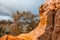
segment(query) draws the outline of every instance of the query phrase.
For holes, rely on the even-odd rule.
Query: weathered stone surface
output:
[[[7,35],[6,35],[2,37],[1,36],[0,40],[7,40]]]
[[[54,22],[53,24],[54,20],[54,11],[48,11],[46,15],[48,15],[47,21],[46,32],[38,39],[41,40],[50,40],[50,38],[51,38],[54,26]]]
[[[60,9],[57,9],[56,12],[55,19],[55,23],[53,32],[52,37],[53,37],[52,40],[60,40]]]
[[[48,18],[47,18],[47,27],[46,27],[45,33],[39,37],[39,40],[60,40],[60,3],[59,3],[60,1],[59,0],[50,0],[50,1],[49,0],[46,0],[49,1],[49,2],[45,3],[45,5],[42,6],[45,6],[45,8],[42,7],[40,9],[42,9],[43,12],[42,13],[45,11],[48,11],[44,9],[47,9],[48,6],[48,10],[50,10],[49,12],[47,12]],[[46,7],[45,5],[47,5]],[[52,6],[53,8],[51,8]],[[50,5],[53,4],[53,5]],[[52,1],[54,1],[52,2]],[[49,2],[51,2],[49,3]],[[54,3],[53,3],[54,2]],[[54,7],[53,7],[54,6]]]
[[[9,34],[7,40],[24,40],[19,38],[18,38],[10,35]]]
[[[42,19],[40,20],[41,24],[45,24],[45,21],[48,24],[46,25],[45,33],[39,37],[39,40],[60,40],[60,9],[59,8],[60,8],[60,1],[59,0],[47,0],[48,2],[40,7],[40,10],[39,10],[41,15],[40,15],[41,17],[40,18]],[[32,36],[33,38],[31,38],[31,36],[28,35],[26,35],[27,34],[23,35],[22,36],[20,35],[20,36],[10,36],[9,34],[8,36],[4,36],[0,38],[0,40],[33,40],[34,37],[33,35],[35,33],[36,30],[33,32]],[[47,17],[47,21],[45,20],[46,19],[44,15],[46,14],[48,17]],[[47,13],[44,12],[48,11]],[[41,30],[43,29],[41,26],[42,29]],[[35,38],[34,40],[36,40]],[[41,25],[38,26],[40,28],[39,26]],[[49,11],[48,11],[49,10]],[[44,13],[45,13],[45,14]],[[41,17],[42,17],[42,18]],[[39,30],[38,30],[39,31]],[[42,31],[43,32],[43,31]],[[39,34],[40,35],[40,34]],[[21,37],[21,38],[20,38]]]

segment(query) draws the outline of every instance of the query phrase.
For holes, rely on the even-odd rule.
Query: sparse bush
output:
[[[3,27],[3,30],[1,30],[2,28],[0,28],[0,29],[0,33],[1,31],[0,36],[7,34],[16,35],[23,33],[27,33],[34,29],[34,27],[35,29],[39,22],[39,19],[35,18],[37,19],[33,19],[36,17],[40,17],[37,15],[35,15],[28,11],[26,12],[22,12],[22,13],[18,11],[12,15],[14,19],[14,21],[12,23],[9,19],[9,21],[5,21],[4,19],[4,21],[0,21],[0,26],[2,26]],[[36,22],[36,20],[37,20],[37,21]]]

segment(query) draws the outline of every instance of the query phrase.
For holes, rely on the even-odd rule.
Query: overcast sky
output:
[[[39,8],[39,6],[44,3],[44,0],[0,0],[0,15],[4,15],[7,14],[5,15],[9,14],[13,14],[12,13],[17,11],[15,10],[24,11],[29,11],[35,14],[39,14],[39,10],[38,12]]]

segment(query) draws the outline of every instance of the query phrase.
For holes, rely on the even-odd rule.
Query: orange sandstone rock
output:
[[[60,1],[59,0],[47,0],[47,3],[45,3],[44,5],[41,6],[41,8],[39,9],[40,11],[39,12],[40,12],[40,23],[38,24],[37,28],[34,29],[34,30],[31,31],[30,33],[22,34],[17,36],[11,36],[12,35],[4,36],[0,38],[0,40],[38,40],[38,37],[41,37],[45,33],[44,37],[41,38],[40,40],[60,40],[60,34],[59,33],[60,33],[59,28],[60,28],[59,24],[60,24],[59,18],[60,19],[60,16],[58,16],[58,19],[56,18],[56,16],[58,13],[55,13],[58,8],[60,8],[59,6],[60,6],[60,3],[59,3]],[[58,22],[56,24],[53,23]],[[58,20],[56,21],[56,20]],[[45,30],[45,29],[47,29]],[[56,29],[58,29],[56,30]],[[58,38],[56,39],[56,38]],[[60,12],[59,13],[60,13]],[[55,19],[54,18],[55,18]],[[55,21],[54,21],[55,20]],[[52,38],[53,37],[53,38]]]
[[[7,36],[9,35],[4,35],[6,36],[2,36],[0,39],[1,40],[7,40]]]

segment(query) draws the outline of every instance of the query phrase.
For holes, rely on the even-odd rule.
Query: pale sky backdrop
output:
[[[0,0],[0,15],[2,15],[0,16],[1,17],[1,16],[4,16],[2,18],[5,18],[5,16],[8,16],[14,12],[16,12],[16,10],[18,10],[22,12],[22,11],[29,11],[35,14],[39,14],[39,6],[44,3],[44,0]],[[0,19],[1,19],[1,18]]]

